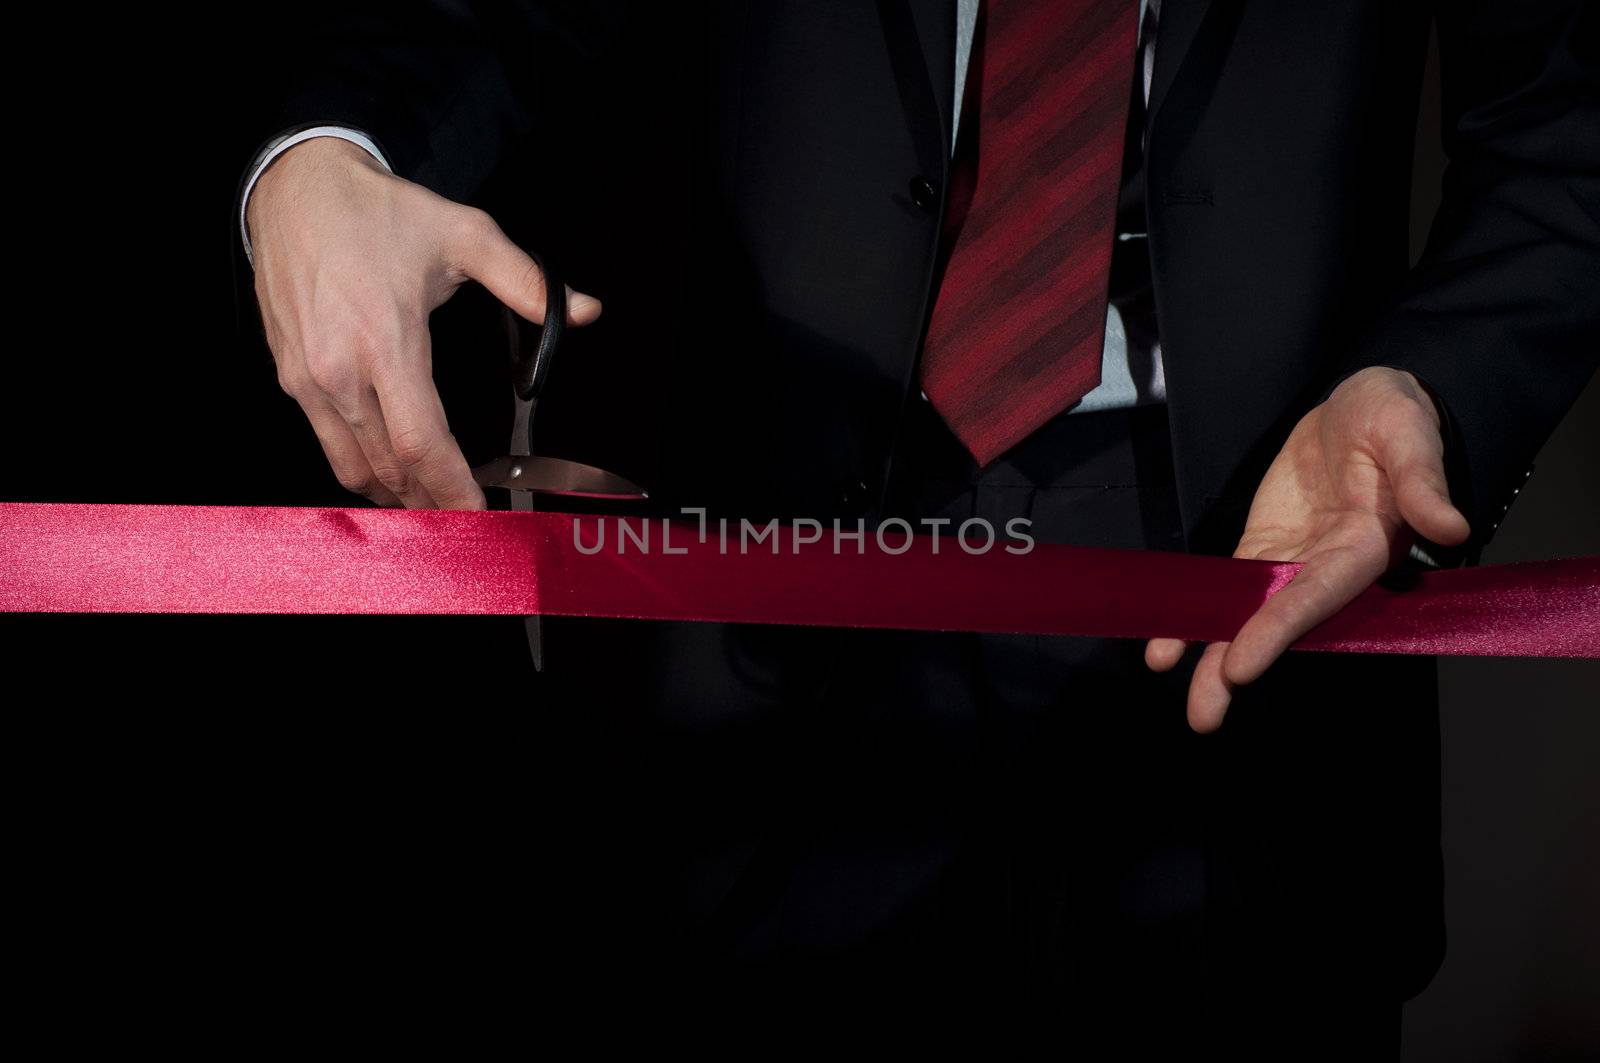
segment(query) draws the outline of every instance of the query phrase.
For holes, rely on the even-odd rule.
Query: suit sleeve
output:
[[[1533,458],[1600,364],[1600,111],[1597,103],[1596,4],[1491,2],[1442,3],[1438,15],[1446,166],[1440,203],[1426,248],[1400,298],[1356,351],[1340,377],[1373,364],[1409,370],[1431,391],[1444,416],[1452,497],[1472,524],[1472,540],[1456,557],[1474,558],[1494,532],[1530,471]]]
[[[348,0],[304,5],[300,17],[282,16],[277,45],[262,61],[273,86],[259,143],[264,147],[278,137],[323,125],[357,130],[371,139],[396,173],[455,200],[470,199],[514,142],[537,128],[540,61],[555,48],[591,52],[601,45],[614,18],[609,5],[596,3],[474,0]]]

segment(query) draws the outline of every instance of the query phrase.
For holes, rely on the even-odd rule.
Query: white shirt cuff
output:
[[[289,149],[308,140],[320,137],[333,137],[353,143],[368,152],[388,171],[392,173],[392,167],[371,138],[357,130],[339,126],[319,126],[284,135],[264,149],[258,162],[245,183],[239,206],[239,224],[245,254],[253,269],[253,252],[246,219],[250,194],[261,175],[275,159]]]

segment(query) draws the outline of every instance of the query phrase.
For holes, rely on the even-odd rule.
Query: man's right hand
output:
[[[247,219],[255,264],[255,288],[281,387],[302,406],[341,485],[380,504],[424,508],[484,509],[484,498],[449,427],[433,378],[428,316],[468,279],[477,281],[518,314],[534,323],[542,323],[546,300],[540,271],[485,212],[447,200],[416,184],[387,173],[364,149],[338,138],[319,137],[290,148],[261,175],[250,197]],[[594,321],[601,311],[596,298],[568,291],[568,322],[576,326]]]

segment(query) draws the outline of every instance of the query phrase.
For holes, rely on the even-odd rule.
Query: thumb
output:
[[[1418,426],[1391,439],[1385,449],[1383,459],[1401,518],[1414,530],[1426,539],[1444,546],[1454,546],[1465,542],[1471,532],[1468,521],[1449,499],[1447,481],[1443,466],[1442,444],[1431,430]]]
[[[532,258],[508,238],[486,213],[474,211],[469,234],[459,252],[460,269],[465,275],[481,284],[503,303],[525,319],[535,323],[543,323],[546,306],[545,276]],[[567,287],[567,323],[574,325],[585,325],[598,319],[602,304],[594,297]]]

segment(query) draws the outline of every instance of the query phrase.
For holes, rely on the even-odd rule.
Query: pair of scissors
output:
[[[530,448],[532,421],[555,352],[565,331],[567,306],[565,285],[539,256],[529,253],[544,279],[546,306],[543,325],[537,327],[536,338],[529,338],[534,327],[508,308],[503,309],[509,344],[515,408],[507,455],[471,469],[475,481],[483,488],[501,488],[509,491],[512,511],[533,511],[536,495],[616,500],[642,500],[648,496],[642,488],[619,475],[597,467],[565,459],[533,455]],[[536,671],[543,671],[544,661],[540,616],[524,617],[531,657]]]

